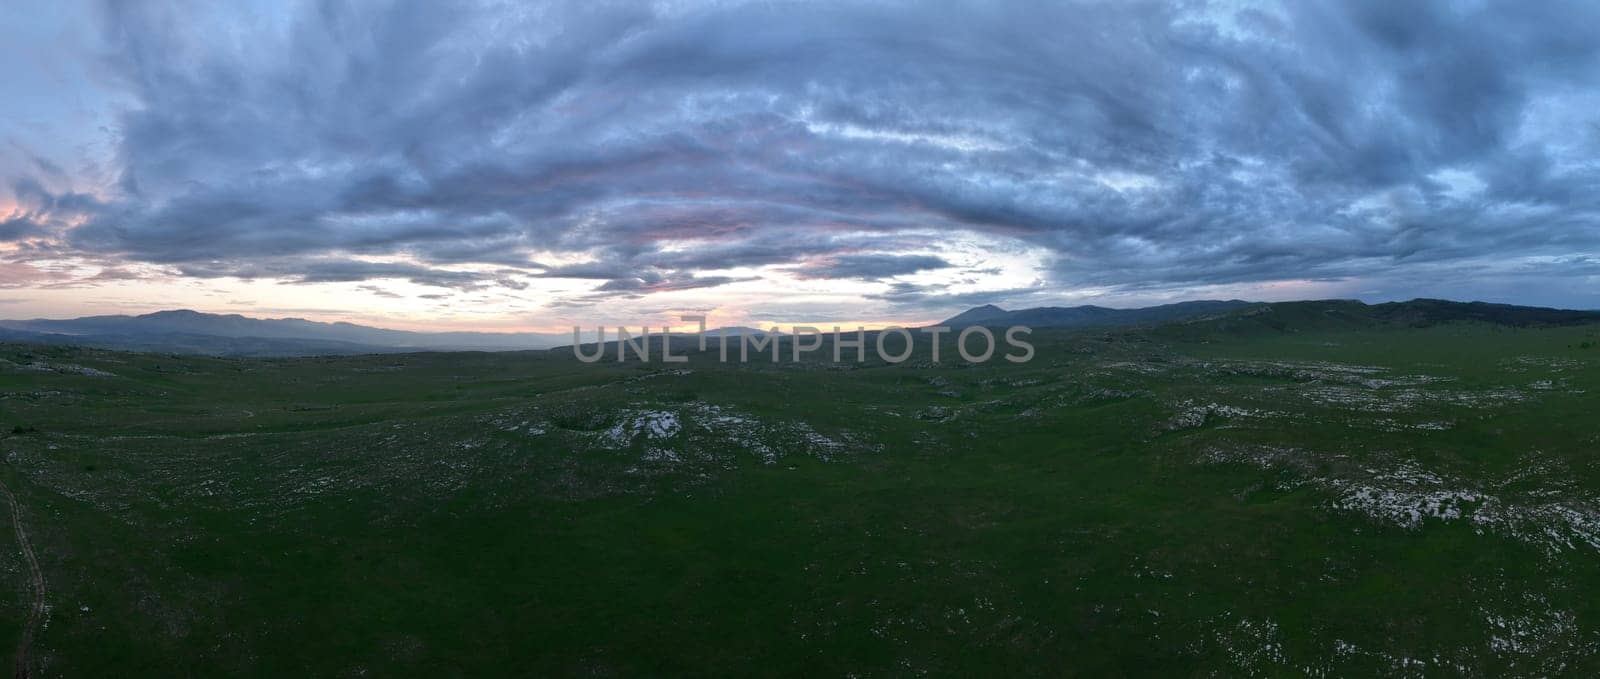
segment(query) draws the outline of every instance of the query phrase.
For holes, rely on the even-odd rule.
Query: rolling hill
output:
[[[1260,305],[1256,303],[1237,300],[1201,300],[1140,308],[1120,309],[1089,305],[1070,307],[1041,307],[1009,311],[994,305],[979,306],[944,321],[940,325],[956,328],[975,326],[1026,326],[1033,328],[1104,327],[1140,325],[1212,315]]]
[[[173,310],[135,316],[113,315],[61,320],[44,319],[0,321],[0,331],[8,340],[134,350],[217,355],[293,356],[298,355],[388,353],[400,351],[508,351],[550,348],[571,341],[569,334],[452,332],[424,333],[378,328],[347,323],[326,323],[295,318],[265,319],[204,313],[188,310]]]
[[[176,310],[135,316],[117,315],[65,319],[0,320],[0,341],[175,354],[274,357],[444,351],[523,351],[571,346],[569,333],[410,332],[345,323],[327,323],[295,318],[265,319]],[[1420,299],[1371,305],[1352,300],[1259,303],[1236,300],[1187,302],[1134,309],[1117,309],[1097,306],[1053,307],[1008,310],[992,305],[978,306],[941,323],[952,328],[1024,326],[1036,329],[1104,329],[1161,326],[1166,334],[1206,333],[1297,332],[1378,327],[1423,327],[1442,323],[1471,321],[1519,327],[1560,326],[1600,321],[1600,312],[1553,309],[1486,303]],[[708,329],[707,338],[767,335],[767,330],[751,327]],[[688,343],[694,335],[679,332],[673,335]]]
[[[1350,331],[1370,329],[1422,328],[1451,323],[1481,323],[1499,326],[1524,328],[1569,326],[1600,322],[1600,311],[1569,310],[1474,302],[1458,302],[1434,299],[1416,299],[1411,301],[1368,304],[1354,300],[1328,300],[1285,302],[1258,305],[1221,315],[1188,319],[1164,325],[1156,331],[1168,337],[1189,336],[1233,337],[1262,334],[1297,334],[1327,331]]]

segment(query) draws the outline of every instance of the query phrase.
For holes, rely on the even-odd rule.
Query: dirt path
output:
[[[9,506],[18,543],[30,570],[33,597],[30,611],[19,639],[15,656],[14,678],[25,679],[29,676],[29,663],[32,641],[37,627],[44,613],[45,599],[45,582],[35,554],[28,537],[16,498],[4,482],[0,480],[0,490]]]

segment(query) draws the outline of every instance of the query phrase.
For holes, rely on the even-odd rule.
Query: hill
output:
[[[325,323],[296,318],[267,319],[176,310],[134,316],[112,315],[65,319],[0,320],[0,341],[161,353],[248,357],[278,357],[444,351],[518,351],[571,346],[569,333],[410,332],[345,323]],[[1041,329],[1156,327],[1169,336],[1355,329],[1381,326],[1420,327],[1450,322],[1477,322],[1520,327],[1560,326],[1600,321],[1600,312],[1422,299],[1371,305],[1350,299],[1269,303],[1205,300],[1123,310],[1099,306],[1049,307],[1009,310],[993,305],[978,306],[941,323],[952,328],[1019,326]],[[768,331],[750,326],[708,329],[707,338],[767,335]],[[675,342],[686,341],[694,335],[674,332]]]
[[[1569,326],[1600,322],[1600,312],[1432,299],[1416,299],[1411,301],[1368,304],[1355,300],[1330,300],[1283,302],[1258,305],[1219,316],[1191,319],[1166,325],[1157,329],[1157,333],[1171,337],[1200,337],[1253,335],[1263,333],[1296,333],[1374,329],[1421,328],[1451,323],[1477,323],[1520,328]]]
[[[958,328],[980,325],[987,326],[1026,326],[1032,328],[1108,327],[1142,325],[1218,314],[1253,306],[1257,304],[1238,300],[1202,300],[1139,308],[1120,309],[1089,305],[1070,307],[1041,307],[1009,311],[994,305],[979,306],[944,321],[940,325]]]
[[[779,336],[785,335],[788,333],[781,332],[773,333],[759,328],[742,326],[730,326],[725,328],[709,329],[705,333],[707,337],[714,338],[725,335],[731,338],[743,336],[759,337],[771,334]],[[684,333],[674,333],[675,337]]]
[[[223,315],[176,309],[135,316],[112,315],[60,320],[43,319],[0,321],[0,332],[13,341],[67,344],[129,350],[216,355],[238,355],[283,356],[333,354],[390,353],[400,351],[511,351],[547,348],[570,342],[569,334],[452,332],[424,333],[386,329],[347,323],[325,323],[296,318],[262,319],[233,314]]]

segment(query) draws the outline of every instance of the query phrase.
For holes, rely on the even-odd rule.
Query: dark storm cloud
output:
[[[1600,6],[1593,3],[1292,3],[1280,10],[1202,3],[843,3],[686,5],[556,4],[524,9],[468,3],[314,4],[262,16],[186,15],[158,3],[107,3],[104,18],[108,73],[139,103],[117,119],[116,194],[103,204],[66,205],[45,190],[35,211],[0,224],[0,240],[41,234],[40,219],[78,209],[91,217],[64,237],[78,251],[175,266],[193,275],[277,276],[300,282],[401,278],[447,288],[516,284],[517,276],[461,272],[459,265],[503,266],[532,276],[596,279],[596,293],[635,295],[729,284],[728,268],[780,265],[802,278],[880,279],[944,266],[905,233],[968,234],[1021,241],[1051,254],[1050,285],[1134,289],[1283,279],[1364,277],[1425,263],[1594,252],[1600,248],[1600,136],[1593,132]],[[404,257],[418,264],[334,263],[350,255]],[[581,255],[592,264],[539,265],[547,254]],[[893,287],[885,296],[918,301],[938,293]]]

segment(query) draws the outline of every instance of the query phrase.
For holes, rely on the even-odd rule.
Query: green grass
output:
[[[1293,332],[1204,329],[1034,334],[1039,354],[1029,365],[720,365],[701,355],[684,365],[582,364],[559,352],[251,360],[172,357],[11,345],[0,350],[0,425],[32,430],[0,439],[0,477],[17,493],[49,584],[50,613],[32,657],[42,675],[718,675],[1491,674],[1594,674],[1600,654],[1600,559],[1582,531],[1597,515],[1600,371],[1595,325],[1542,329],[1448,323],[1424,328],[1334,326]],[[1461,517],[1407,520],[1349,499],[1358,489],[1405,494],[1477,491],[1498,503],[1452,501]],[[13,639],[24,613],[26,579],[8,529],[0,539],[0,634]],[[607,434],[649,412],[673,413],[682,427],[664,439]],[[62,366],[92,367],[114,376],[66,374]]]

